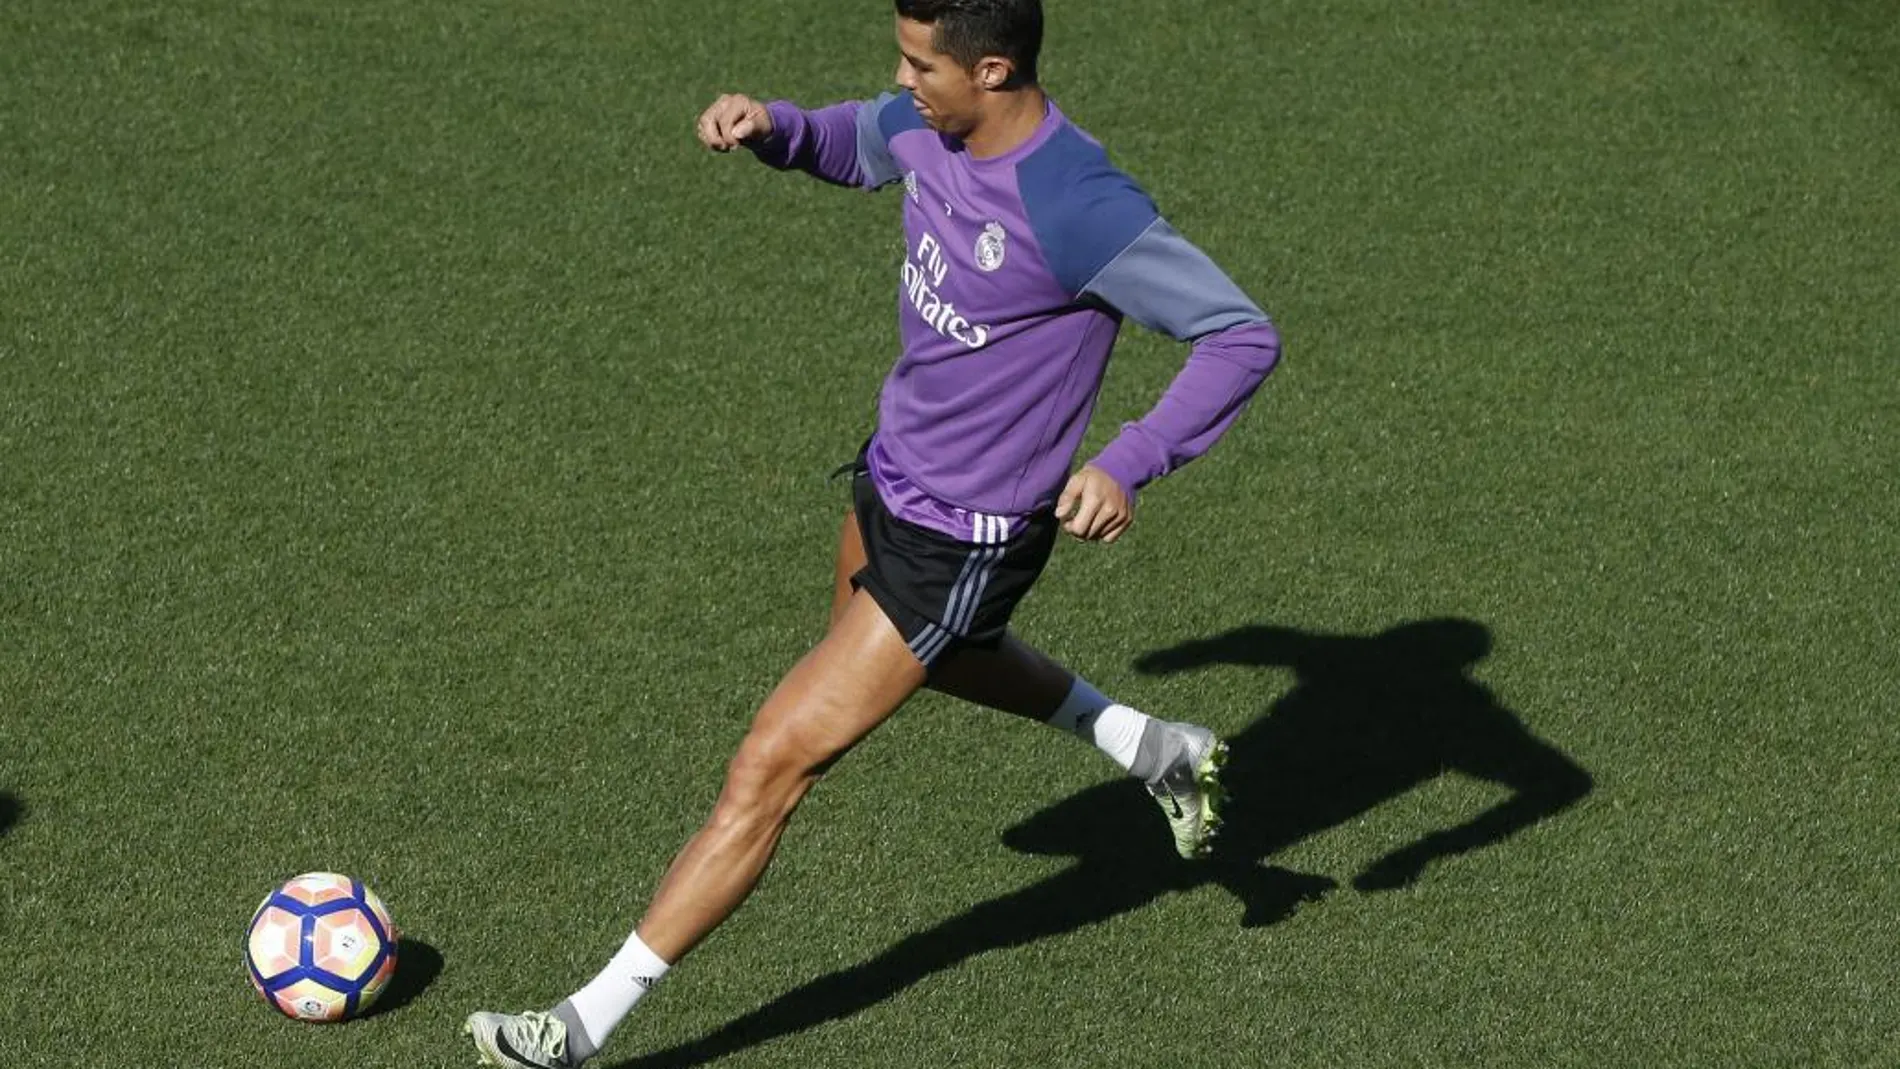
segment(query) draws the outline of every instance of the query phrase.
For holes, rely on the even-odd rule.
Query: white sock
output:
[[[1049,725],[1069,731],[1090,742],[1116,762],[1125,771],[1132,767],[1143,732],[1150,719],[1146,714],[1127,706],[1111,702],[1078,675],[1063,703],[1047,721]]]
[[[583,1046],[574,1035],[569,1037],[570,1057],[579,1052],[577,1061],[597,1051],[640,999],[664,976],[670,967],[641,940],[636,931],[599,974],[562,1004],[570,1008],[581,1024],[587,1041]]]

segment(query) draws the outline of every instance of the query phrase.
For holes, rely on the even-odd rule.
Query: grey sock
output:
[[[589,1037],[570,999],[564,1000],[550,1012],[566,1026],[566,1060],[568,1065],[576,1067],[599,1052]]]

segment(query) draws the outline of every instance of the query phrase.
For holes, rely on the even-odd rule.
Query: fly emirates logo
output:
[[[991,329],[989,325],[971,324],[941,292],[948,273],[948,266],[941,245],[933,235],[925,232],[919,239],[913,256],[905,261],[902,271],[903,287],[910,301],[924,321],[940,334],[958,341],[973,349],[982,347],[987,341]]]

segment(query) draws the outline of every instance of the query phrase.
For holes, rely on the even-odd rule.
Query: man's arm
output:
[[[1091,463],[1110,476],[1130,498],[1144,485],[1205,453],[1231,426],[1267,374],[1276,366],[1281,348],[1278,333],[1264,313],[1202,252],[1158,216],[1083,288],[1084,295],[1095,297],[1150,329],[1193,344],[1188,359],[1155,407],[1140,420],[1128,423]]]
[[[885,106],[898,98],[889,93],[871,102],[850,101],[806,112],[785,100],[762,103],[741,95],[723,95],[700,117],[698,130],[701,143],[723,153],[744,144],[761,162],[778,169],[797,169],[834,184],[873,189],[900,178],[902,173],[888,150],[888,140],[879,120]]]
[[[1144,190],[1108,162],[1098,145],[1078,135],[1025,162],[1018,171],[1025,204],[1054,276],[1078,300],[1095,302],[1193,347],[1187,362],[1153,410],[1141,420],[1127,424],[1103,452],[1073,475],[1056,503],[1066,529],[1080,538],[1113,541],[1132,522],[1134,494],[1145,484],[1201,455],[1227,430],[1280,357],[1279,336],[1265,314],[1205,254],[1168,225]]]

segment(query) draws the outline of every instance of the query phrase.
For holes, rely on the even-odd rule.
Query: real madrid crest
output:
[[[1006,234],[1000,222],[992,221],[986,224],[975,245],[975,257],[978,268],[986,272],[993,272],[1002,266],[1005,256],[1005,244]]]

